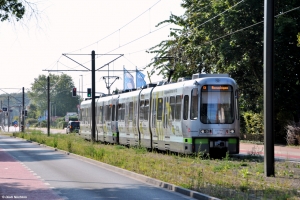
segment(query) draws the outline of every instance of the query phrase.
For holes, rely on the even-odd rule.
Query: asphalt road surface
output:
[[[173,200],[186,199],[194,199],[181,193],[172,191],[146,183],[136,176],[133,178],[129,175],[114,171],[112,166],[104,166],[98,162],[72,155],[65,153],[17,138],[0,135],[0,198],[5,199],[11,197],[15,197],[31,199],[118,199],[126,200],[155,199]]]

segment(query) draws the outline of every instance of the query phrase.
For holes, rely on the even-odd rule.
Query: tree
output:
[[[264,2],[255,0],[239,1],[241,0],[203,0],[199,1],[191,0],[183,0],[181,6],[186,10],[183,16],[179,16],[171,15],[169,19],[158,24],[171,23],[181,27],[177,29],[171,29],[170,34],[170,39],[162,42],[152,48],[149,52],[156,54],[156,57],[174,57],[177,59],[169,60],[154,59],[148,67],[153,67],[155,71],[166,76],[169,69],[168,63],[175,67],[174,70],[173,78],[188,76],[198,72],[215,73],[227,73],[237,81],[241,95],[242,111],[251,111],[258,113],[263,112],[263,45],[264,37],[263,32]],[[276,91],[274,96],[275,100],[275,117],[280,127],[277,127],[277,132],[282,132],[286,120],[292,120],[298,121],[300,109],[300,85],[299,81],[300,67],[299,56],[300,50],[297,46],[298,25],[300,22],[299,0],[275,0],[275,47],[274,51],[275,57],[275,70],[274,79]]]
[[[65,74],[59,75],[49,74],[50,84],[50,101],[52,106],[55,106],[56,110],[56,116],[65,116],[66,112],[77,112],[77,106],[79,102],[78,97],[73,97],[71,92],[74,85],[71,77]],[[48,109],[47,94],[47,77],[44,75],[39,75],[32,84],[31,90],[27,93],[32,100],[36,106],[39,113],[44,113],[44,111]]]
[[[24,17],[27,12],[28,16],[28,17],[35,16],[37,16],[38,9],[35,3],[32,3],[26,0],[0,0],[0,19],[2,22],[5,21],[14,21],[14,18],[16,21],[20,21]]]
[[[28,118],[30,118],[37,119],[39,115],[40,117],[41,113],[38,112],[37,107],[35,104],[31,104],[29,105],[28,114]]]

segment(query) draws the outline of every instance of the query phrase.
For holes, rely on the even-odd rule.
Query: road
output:
[[[146,199],[164,199],[168,200],[194,199],[179,192],[171,191],[157,186],[163,183],[157,181],[154,185],[144,182],[148,179],[141,178],[136,174],[132,179],[132,172],[126,174],[115,169],[114,167],[84,158],[62,152],[17,138],[0,135],[0,198],[4,199],[15,196],[30,199],[110,199],[135,200]],[[154,179],[149,182],[155,182]]]

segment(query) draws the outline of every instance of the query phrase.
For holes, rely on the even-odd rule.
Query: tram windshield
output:
[[[201,89],[201,94],[200,111],[201,115],[200,119],[202,123],[207,124],[230,124],[234,122],[234,107],[233,103],[234,103],[233,91],[232,86],[228,85],[204,85]]]

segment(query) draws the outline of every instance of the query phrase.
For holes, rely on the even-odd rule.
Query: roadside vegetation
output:
[[[129,148],[117,145],[108,145],[97,143],[92,143],[72,134],[67,135],[63,134],[52,134],[48,137],[39,131],[31,130],[24,133],[14,133],[13,136],[22,138],[75,154],[90,158],[105,163],[157,179],[218,198],[225,199],[290,199],[288,200],[300,199],[300,164],[286,161],[275,161],[275,167],[276,173],[275,177],[265,177],[263,159],[259,155],[254,148],[253,152],[249,152],[249,155],[241,159],[229,156],[222,159],[214,159],[208,158],[202,153],[192,156],[172,154],[165,154],[154,152],[150,152],[143,148]]]

